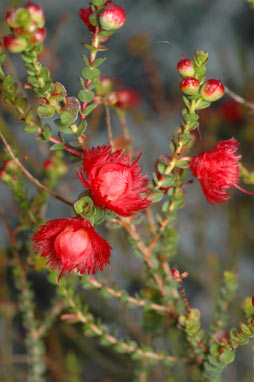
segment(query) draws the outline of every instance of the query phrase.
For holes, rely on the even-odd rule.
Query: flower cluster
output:
[[[122,216],[129,216],[136,212],[149,206],[151,202],[147,197],[139,195],[148,191],[146,176],[141,174],[141,169],[137,164],[139,157],[136,161],[132,161],[130,155],[126,154],[124,150],[119,150],[111,154],[111,147],[106,145],[84,151],[83,167],[78,174],[80,180],[89,191],[94,203],[101,208],[110,210]],[[111,248],[107,242],[96,233],[89,221],[81,217],[77,217],[72,219],[55,219],[40,227],[37,233],[33,236],[33,240],[36,244],[36,249],[44,257],[48,257],[48,264],[54,269],[58,268],[60,271],[59,280],[64,270],[68,273],[75,269],[82,274],[86,271],[95,273],[96,270],[102,270],[109,262]]]
[[[203,85],[201,89],[201,83],[198,78],[200,74],[198,69],[193,62],[189,59],[182,59],[177,65],[178,72],[183,78],[182,82],[180,83],[180,87],[183,93],[187,95],[198,95],[199,91],[200,90],[200,94],[203,100],[210,102],[218,101],[224,94],[224,87],[220,80],[212,79],[207,80]]]
[[[42,8],[32,2],[28,2],[23,8],[18,8],[16,7],[7,12],[5,16],[8,24],[12,30],[12,34],[6,36],[5,35],[3,39],[6,49],[13,53],[19,53],[24,51],[30,48],[35,45],[39,44],[43,42],[46,36],[46,30],[44,27],[45,21],[44,14]]]

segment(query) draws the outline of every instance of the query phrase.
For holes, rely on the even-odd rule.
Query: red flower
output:
[[[193,157],[190,164],[190,168],[194,175],[198,178],[205,196],[209,203],[213,205],[216,203],[221,203],[229,199],[229,195],[224,191],[233,186],[239,187],[237,184],[239,180],[239,165],[238,161],[241,159],[241,155],[235,154],[239,147],[239,143],[234,137],[228,140],[220,141],[213,150],[205,152],[197,156]]]
[[[145,197],[139,195],[148,191],[146,175],[141,175],[142,169],[137,165],[140,155],[135,162],[131,162],[131,156],[126,154],[124,150],[118,150],[111,154],[111,146],[102,145],[90,150],[85,150],[84,155],[83,167],[78,174],[79,178],[85,187],[89,188],[91,196],[96,204],[102,208],[106,208],[113,211],[122,216],[129,216],[136,212],[149,206],[151,202]],[[87,180],[84,177],[84,172],[86,175]]]
[[[48,257],[48,263],[54,271],[57,267],[60,271],[58,281],[64,271],[68,274],[75,269],[81,274],[93,272],[93,274],[98,270],[102,270],[109,262],[111,248],[105,240],[96,233],[89,221],[77,216],[76,218],[56,219],[49,221],[44,225],[40,226],[38,232],[34,235],[32,239],[35,243],[36,250],[41,253],[41,257]]]

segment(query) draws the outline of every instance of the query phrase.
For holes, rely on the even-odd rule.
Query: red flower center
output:
[[[75,230],[71,227],[66,227],[56,238],[54,242],[54,249],[60,260],[64,264],[71,261],[72,264],[78,264],[82,261],[83,263],[89,257],[90,253],[89,246],[90,248],[90,242],[88,238],[88,235],[86,231],[81,229]]]
[[[131,172],[127,166],[122,164],[109,164],[102,167],[99,171],[97,175],[96,180],[100,186],[100,193],[102,197],[106,197],[108,200],[112,201],[116,200],[126,193],[128,189],[132,187],[132,179]]]

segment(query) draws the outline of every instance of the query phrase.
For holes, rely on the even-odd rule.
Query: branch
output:
[[[227,87],[225,85],[225,93],[227,94],[238,103],[239,103],[245,106],[254,111],[254,103],[247,101],[242,97],[238,95],[232,91]]]
[[[122,292],[106,286],[105,284],[96,280],[92,278],[83,278],[82,281],[84,280],[83,284],[86,286],[86,282],[90,283],[93,287],[103,291],[107,293],[113,297],[115,297],[121,300],[121,299],[125,300],[123,302],[129,303],[140,307],[148,306],[153,310],[161,312],[169,312],[169,308],[158,304],[152,303],[143,299],[137,299],[133,297],[126,295],[126,291]]]
[[[30,180],[40,188],[45,191],[53,197],[70,206],[74,205],[73,204],[73,203],[63,198],[55,193],[45,186],[34,177],[23,165],[14,154],[10,146],[7,142],[1,131],[0,132],[0,136],[7,150],[11,156],[12,158],[21,170],[27,177]]]

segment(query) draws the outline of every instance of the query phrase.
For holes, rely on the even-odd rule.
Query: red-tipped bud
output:
[[[6,35],[8,36],[4,36],[3,41],[5,46],[7,50],[13,53],[18,53],[22,52],[26,49],[28,44],[26,40],[27,39],[25,39],[21,37],[15,37],[12,35]]]
[[[178,61],[177,67],[178,71],[182,77],[192,77],[195,73],[194,65],[190,59],[184,59],[179,62]]]
[[[43,11],[41,7],[36,4],[32,3],[33,2],[28,2],[25,6],[24,8],[28,10],[30,14],[32,21],[36,22],[39,28],[41,28],[43,27],[45,23],[45,19]]]
[[[13,28],[18,26],[16,20],[16,13],[18,9],[19,8],[15,7],[10,10],[6,12],[5,16],[6,22],[7,22],[9,26]]]
[[[30,37],[30,41],[35,44],[38,44],[43,43],[44,39],[45,41],[46,35],[46,28],[41,28],[39,29]]]
[[[124,9],[116,5],[111,1],[105,4],[106,8],[101,12],[100,17],[100,24],[103,29],[107,31],[113,30],[111,31],[113,31],[118,29],[122,27],[124,24],[126,20],[126,15]]]
[[[204,100],[211,102],[213,102],[219,100],[223,96],[225,91],[223,86],[220,80],[211,79],[207,81],[206,81],[201,90],[201,94]]]
[[[252,304],[254,308],[254,296],[252,296]]]
[[[200,87],[200,83],[196,78],[192,77],[187,77],[180,83],[180,87],[183,93],[187,95],[194,95],[198,93]]]

